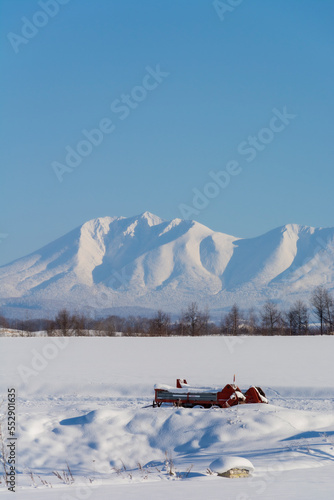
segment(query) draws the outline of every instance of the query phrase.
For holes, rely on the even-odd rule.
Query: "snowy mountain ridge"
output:
[[[294,224],[287,224],[254,238],[243,239],[214,231],[195,221],[177,219],[166,221],[151,213],[145,212],[139,216],[129,217],[103,217],[91,220],[33,253],[8,264],[0,268],[0,302],[2,313],[10,316],[29,311],[32,316],[51,314],[62,306],[74,310],[95,311],[99,314],[108,314],[126,308],[134,312],[143,309],[153,310],[160,308],[177,313],[193,300],[208,306],[216,313],[236,302],[242,307],[260,306],[268,297],[286,304],[300,298],[306,301],[314,287],[323,284],[334,289],[334,228],[316,228]]]

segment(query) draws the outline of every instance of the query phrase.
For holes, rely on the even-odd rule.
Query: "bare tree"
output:
[[[311,302],[315,314],[320,323],[320,334],[325,333],[329,328],[330,332],[333,328],[333,316],[334,302],[332,297],[328,291],[324,286],[319,286],[314,289],[311,298]]]
[[[199,309],[197,303],[193,301],[188,307],[185,313],[183,313],[182,322],[184,326],[185,330],[193,336],[197,334],[198,334],[199,313]]]
[[[49,336],[55,336],[56,332],[56,322],[53,320],[49,320],[46,329],[48,337]]]
[[[149,333],[154,335],[161,336],[165,336],[169,334],[170,324],[171,323],[170,316],[169,314],[165,313],[161,310],[158,310],[154,318],[153,317],[150,321]]]
[[[290,309],[287,314],[287,318],[289,326],[290,335],[306,335],[308,332],[308,327],[309,323],[308,312],[306,305],[302,301],[298,300]]]
[[[232,333],[232,327],[231,318],[229,314],[226,314],[224,317],[222,314],[220,325],[220,330],[221,334],[226,335],[231,335]]]
[[[127,319],[125,323],[125,335],[129,336],[136,335],[137,335],[140,330],[140,328],[138,322],[138,318],[132,315],[130,315]]]
[[[193,336],[204,334],[208,331],[209,315],[208,311],[203,313],[200,311],[196,302],[192,302],[187,308],[186,312],[182,313],[180,323],[182,326],[183,333],[187,333]]]
[[[0,327],[4,328],[8,328],[9,327],[9,323],[8,322],[4,316],[0,315]]]
[[[127,329],[127,320],[118,316],[114,315],[112,315],[99,322],[99,328],[101,332],[101,335],[113,336],[118,332],[125,332]]]
[[[71,321],[72,326],[74,334],[74,335],[78,336],[82,336],[85,334],[86,324],[87,321],[85,316],[82,314],[76,314],[72,316]]]
[[[258,319],[257,314],[254,308],[250,308],[248,312],[248,321],[247,319],[248,330],[251,335],[255,335],[257,333],[258,327]]]
[[[185,314],[186,313],[182,310],[178,321],[175,328],[177,334],[181,336],[186,335],[187,333],[187,326],[184,319]]]
[[[282,315],[278,308],[277,304],[271,301],[267,301],[264,305],[261,315],[263,328],[269,331],[272,336],[276,331],[282,330],[283,322]]]
[[[72,334],[72,329],[73,323],[72,318],[69,313],[66,309],[61,309],[63,310],[59,311],[55,319],[55,328],[61,331],[62,335],[64,336],[68,336]]]
[[[201,311],[200,317],[201,323],[200,328],[202,335],[208,335],[211,333],[210,330],[210,315],[208,306],[207,305],[202,313]]]
[[[334,300],[332,295],[327,291],[326,299],[325,304],[325,323],[327,327],[327,332],[329,333],[333,333],[334,329]]]
[[[223,324],[224,325],[226,334],[231,335],[236,335],[239,333],[240,319],[240,314],[238,306],[234,304],[231,309],[229,313],[225,316]]]
[[[115,336],[116,330],[116,325],[113,316],[110,316],[102,321],[100,327],[100,335],[105,336]]]

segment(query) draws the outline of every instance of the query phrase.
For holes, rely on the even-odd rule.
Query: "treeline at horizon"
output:
[[[0,315],[0,327],[22,331],[22,335],[28,335],[38,331],[45,331],[48,336],[113,336],[121,334],[125,336],[195,336],[218,335],[334,335],[334,296],[323,286],[318,286],[313,290],[309,303],[298,300],[287,310],[281,310],[275,302],[268,300],[259,311],[253,307],[246,312],[240,310],[237,304],[233,305],[228,312],[222,315],[220,322],[213,322],[210,318],[210,314],[208,308],[201,310],[197,303],[193,302],[182,312],[176,321],[171,321],[171,315],[159,309],[153,317],[132,316],[124,317],[113,315],[104,318],[94,319],[82,313],[71,313],[65,309],[60,310],[54,319],[36,319],[22,320],[8,319]],[[316,323],[310,323],[311,314]]]

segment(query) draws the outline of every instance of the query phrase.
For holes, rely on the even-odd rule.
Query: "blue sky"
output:
[[[27,254],[92,218],[108,215],[132,216],[148,210],[166,219],[188,216],[216,230],[242,237],[252,237],[288,222],[316,226],[334,226],[333,207],[333,115],[334,3],[320,0],[280,1],[249,0],[220,2],[219,14],[211,1],[109,0],[2,0],[0,5],[1,51],[1,172],[0,265]],[[66,159],[67,152],[73,150],[80,153],[75,169]],[[209,173],[218,173],[225,180],[220,186]],[[102,126],[104,132],[89,133]],[[279,114],[290,117],[279,121]]]

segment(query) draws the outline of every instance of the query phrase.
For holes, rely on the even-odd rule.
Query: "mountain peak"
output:
[[[314,227],[295,223],[289,223],[282,226],[282,232],[286,230],[291,232],[298,233],[302,232],[303,231],[307,231],[311,233],[313,233],[315,229]]]
[[[148,211],[146,211],[141,214],[137,217],[143,220],[146,220],[148,225],[152,227],[153,226],[160,224],[164,222],[165,221],[158,216]]]

